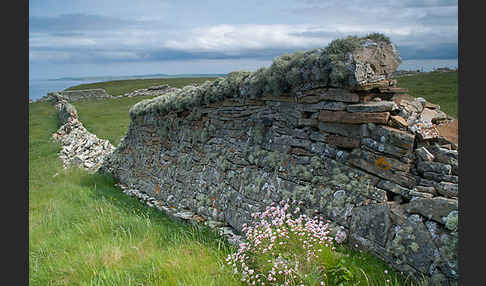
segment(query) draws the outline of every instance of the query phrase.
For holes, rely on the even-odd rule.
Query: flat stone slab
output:
[[[441,224],[444,224],[443,218],[448,216],[451,211],[458,211],[458,200],[450,199],[442,197],[435,197],[433,198],[418,198],[414,200],[410,201],[406,209],[407,212],[413,214],[419,214],[429,219],[431,219]]]
[[[432,162],[434,159],[435,158],[433,154],[428,151],[425,147],[420,147],[415,150],[415,152],[422,161],[427,161]]]
[[[347,102],[354,103],[359,102],[359,95],[348,90],[342,89],[338,89],[331,88],[327,89],[315,89],[296,93],[300,97],[299,102],[304,103],[316,103],[325,100],[330,101],[334,101]]]
[[[432,172],[445,175],[451,175],[452,168],[451,165],[435,162],[434,162],[421,161],[417,163],[417,170],[422,173],[427,172]]]
[[[318,119],[323,122],[340,123],[358,124],[363,123],[369,123],[386,124],[388,120],[390,113],[388,112],[357,112],[335,111],[329,111],[321,110]]]
[[[351,112],[387,112],[392,111],[395,106],[396,106],[394,102],[390,101],[381,101],[377,102],[371,102],[360,104],[353,104],[349,105],[346,107],[346,111]]]
[[[389,181],[384,180],[380,180],[377,185],[377,187],[384,190],[389,191],[393,193],[398,194],[406,198],[409,198],[409,189],[403,187],[399,185]]]
[[[370,137],[381,143],[385,143],[393,145],[407,150],[410,152],[412,152],[415,136],[407,132],[397,129],[390,127],[377,125],[370,128]]]
[[[409,189],[414,187],[417,183],[415,178],[410,174],[406,172],[400,171],[396,169],[391,167],[391,163],[385,157],[377,158],[374,162],[364,158],[361,153],[364,150],[354,149],[348,158],[348,162],[352,165],[359,168],[378,176],[379,177],[396,183]]]
[[[348,137],[337,135],[329,135],[327,138],[327,143],[330,145],[336,146],[344,148],[356,148],[360,146],[360,140],[357,138]]]
[[[318,122],[318,126],[319,130],[329,133],[332,133],[344,136],[351,137],[355,137],[359,138],[361,133],[361,130],[360,125],[352,124],[346,124],[336,123],[324,122],[320,121],[322,122]]]
[[[296,105],[296,109],[300,111],[311,112],[316,112],[322,110],[340,111],[344,111],[346,108],[346,104],[342,102],[324,101],[313,104],[300,104]]]
[[[399,158],[408,154],[410,154],[408,150],[397,147],[393,145],[378,142],[370,138],[362,138],[361,141],[361,146],[363,147],[365,146],[375,151],[388,154],[395,156]]]
[[[457,198],[459,194],[459,189],[458,184],[449,182],[440,182],[437,186],[437,192],[442,195],[451,198]]]
[[[369,238],[382,247],[385,247],[389,230],[391,226],[389,215],[389,208],[384,203],[383,205],[361,206],[362,207],[353,208],[350,229],[350,233],[366,238]]]

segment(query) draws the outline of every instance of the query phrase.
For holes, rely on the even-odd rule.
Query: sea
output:
[[[41,79],[29,79],[29,99],[35,101],[41,98],[46,95],[50,92],[61,91],[67,88],[81,84],[87,83],[91,83],[94,81],[70,80],[63,80]]]
[[[35,101],[46,95],[49,92],[60,91],[70,87],[82,84],[102,81],[104,80],[94,80],[54,79],[29,79],[29,99]],[[397,70],[402,70],[428,72],[432,71],[438,68],[447,67],[453,69],[458,68],[458,59],[453,59],[437,60],[404,60]],[[110,77],[110,80],[124,79],[122,77],[119,78],[115,77]]]

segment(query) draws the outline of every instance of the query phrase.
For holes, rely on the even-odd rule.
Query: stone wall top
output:
[[[179,91],[171,92],[157,98],[143,101],[138,103],[131,108],[130,113],[132,119],[140,115],[152,112],[163,114],[191,109],[197,106],[205,105],[229,98],[257,98],[267,95],[279,96],[321,87],[343,88],[348,89],[366,89],[380,87],[388,87],[390,83],[388,79],[402,61],[395,46],[388,38],[380,34],[372,34],[365,37],[350,37],[335,40],[326,47],[279,56],[275,59],[269,68],[261,68],[254,72],[241,71],[229,73],[226,78],[219,78],[211,82],[207,81],[199,87],[187,86]]]
[[[50,92],[45,96],[37,101],[57,102],[59,98],[66,100],[70,102],[84,100],[99,99],[103,99],[112,98],[112,96],[107,93],[104,89],[100,88],[94,89],[76,90],[66,91],[62,91]]]

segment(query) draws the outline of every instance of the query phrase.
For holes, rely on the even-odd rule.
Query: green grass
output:
[[[233,249],[211,231],[172,220],[159,211],[146,206],[115,188],[113,178],[76,169],[64,170],[57,154],[61,148],[49,140],[59,126],[54,106],[47,103],[35,102],[29,105],[29,285],[241,285],[238,277],[234,276],[224,260]],[[89,130],[117,145],[128,129],[129,119],[128,108],[145,97],[135,97],[101,101],[75,102],[82,122]],[[343,255],[344,265],[359,277],[363,285],[383,285],[384,278],[383,271],[388,268],[383,262],[368,254],[345,248],[340,250]],[[409,283],[402,283],[397,274],[393,274],[390,285],[412,285]],[[126,89],[137,89],[131,80],[120,84]],[[450,84],[440,80],[437,85]],[[146,84],[162,84],[167,82]]]
[[[73,104],[77,109],[79,118],[87,130],[95,134],[100,138],[109,140],[112,145],[117,146],[127,131],[130,123],[129,108],[143,99],[154,98],[149,96],[138,96],[136,97],[127,97],[107,100],[85,101],[73,102]]]
[[[172,87],[182,88],[184,86],[195,83],[201,84],[208,80],[212,81],[216,77],[204,77],[200,78],[172,78],[144,79],[124,80],[120,80],[83,84],[64,89],[67,90],[78,90],[99,88],[103,88],[110,95],[115,96],[119,96],[132,91],[158,85],[168,84]]]
[[[458,118],[458,71],[453,71],[451,72],[435,72],[421,73],[409,76],[401,76],[396,78],[398,87],[407,88],[409,90],[408,94],[415,97],[422,97],[432,103],[440,105],[440,109],[449,115],[455,118]]]
[[[29,279],[30,285],[239,285],[239,281],[231,274],[223,261],[231,250],[227,244],[206,228],[200,228],[172,220],[160,212],[146,206],[116,189],[112,178],[96,174],[90,174],[80,169],[63,170],[56,153],[61,149],[50,141],[51,134],[57,130],[58,124],[54,107],[46,103],[31,103],[29,114]]]

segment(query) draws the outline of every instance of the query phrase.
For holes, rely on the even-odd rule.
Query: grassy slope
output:
[[[117,146],[127,131],[130,123],[129,110],[135,103],[148,98],[154,98],[147,96],[140,96],[138,97],[124,98],[108,100],[88,101],[82,101],[73,103],[78,111],[80,121],[84,123],[82,124],[91,132],[95,134],[100,138],[109,140],[112,145]]]
[[[30,103],[29,124],[29,278],[30,285],[207,285],[239,285],[237,279],[230,273],[223,260],[229,252],[227,245],[206,229],[199,229],[186,224],[174,222],[160,212],[150,208],[123,194],[113,186],[114,182],[110,177],[90,174],[83,170],[75,169],[64,171],[57,155],[59,147],[49,141],[51,135],[58,127],[54,106],[44,103]]]
[[[422,97],[432,103],[440,105],[442,111],[455,118],[458,118],[458,74],[457,70],[452,72],[438,72],[422,73],[415,75],[397,77],[397,86],[400,87],[409,89],[409,95],[416,97]]]

